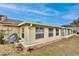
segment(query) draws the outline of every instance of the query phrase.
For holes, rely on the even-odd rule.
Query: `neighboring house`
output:
[[[60,40],[60,39],[68,37],[72,35],[73,35],[73,30],[69,28],[54,26],[45,24],[30,22],[26,22],[18,21],[10,19],[9,19],[5,16],[4,15],[0,15],[0,31],[2,31],[6,34],[4,35],[7,36],[13,33],[17,33],[18,35],[21,39],[22,40],[19,40],[24,46],[25,47],[36,45],[48,42]]]

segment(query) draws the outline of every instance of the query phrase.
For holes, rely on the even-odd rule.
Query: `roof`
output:
[[[4,15],[0,15],[0,17],[7,17]]]
[[[14,26],[18,26],[18,23],[19,25],[22,21],[17,20],[13,19],[7,19],[0,22],[1,23],[4,25]]]
[[[51,27],[60,28],[64,28],[66,27],[56,26],[55,26],[48,24],[41,23],[37,22],[25,21],[24,22],[19,20],[11,19],[7,19],[0,22],[1,23],[6,26],[19,26],[27,24],[38,25]]]
[[[6,18],[5,20],[1,21],[0,22],[1,23],[6,26],[20,26],[25,24],[29,24],[40,25],[44,26],[55,27],[60,28],[62,27],[54,26],[50,25],[37,22],[29,21],[23,21],[25,22],[18,20]],[[0,15],[1,17],[5,15]]]
[[[63,28],[59,26],[55,26],[47,24],[40,23],[34,22],[29,22],[25,21],[27,22],[23,22],[17,25],[19,26],[23,25],[28,24],[40,25],[45,26],[52,27]]]
[[[0,21],[0,23],[1,23],[6,26],[19,26],[27,24],[36,25],[46,26],[51,27],[61,28],[65,28],[66,27],[55,26],[48,24],[46,24],[38,22],[33,22],[29,21],[31,22],[27,21],[23,21],[25,22],[18,20],[6,18],[8,17],[4,15],[0,15],[0,17],[4,17],[4,20]]]

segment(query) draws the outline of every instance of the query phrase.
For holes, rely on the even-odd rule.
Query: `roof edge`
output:
[[[54,26],[46,24],[37,23],[29,22],[23,22],[17,25],[20,26],[27,24],[31,24],[40,25],[52,27],[63,28],[65,27],[58,26]]]

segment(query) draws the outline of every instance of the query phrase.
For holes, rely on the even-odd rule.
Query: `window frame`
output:
[[[35,38],[38,39],[44,38],[44,28],[42,27],[36,27],[35,30],[36,34],[35,32]]]
[[[64,30],[66,29],[61,29],[61,36],[65,36],[65,31]]]
[[[53,37],[53,28],[48,28],[48,37]],[[51,32],[51,30],[52,30],[52,31]]]
[[[56,28],[56,36],[59,36],[59,29]]]
[[[24,27],[22,27],[22,28],[21,32],[22,30],[21,36],[22,38],[26,37],[24,35]]]

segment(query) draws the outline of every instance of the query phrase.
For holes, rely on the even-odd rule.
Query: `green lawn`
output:
[[[17,52],[13,46],[13,45],[8,44],[6,45],[0,45],[0,55],[21,55],[26,56],[24,55],[35,56],[70,56],[74,55],[75,56],[79,55],[79,36],[72,36],[72,37],[65,39],[62,40],[54,43],[52,44],[50,44],[42,48],[35,50],[32,51],[32,53],[26,52],[27,51]]]

